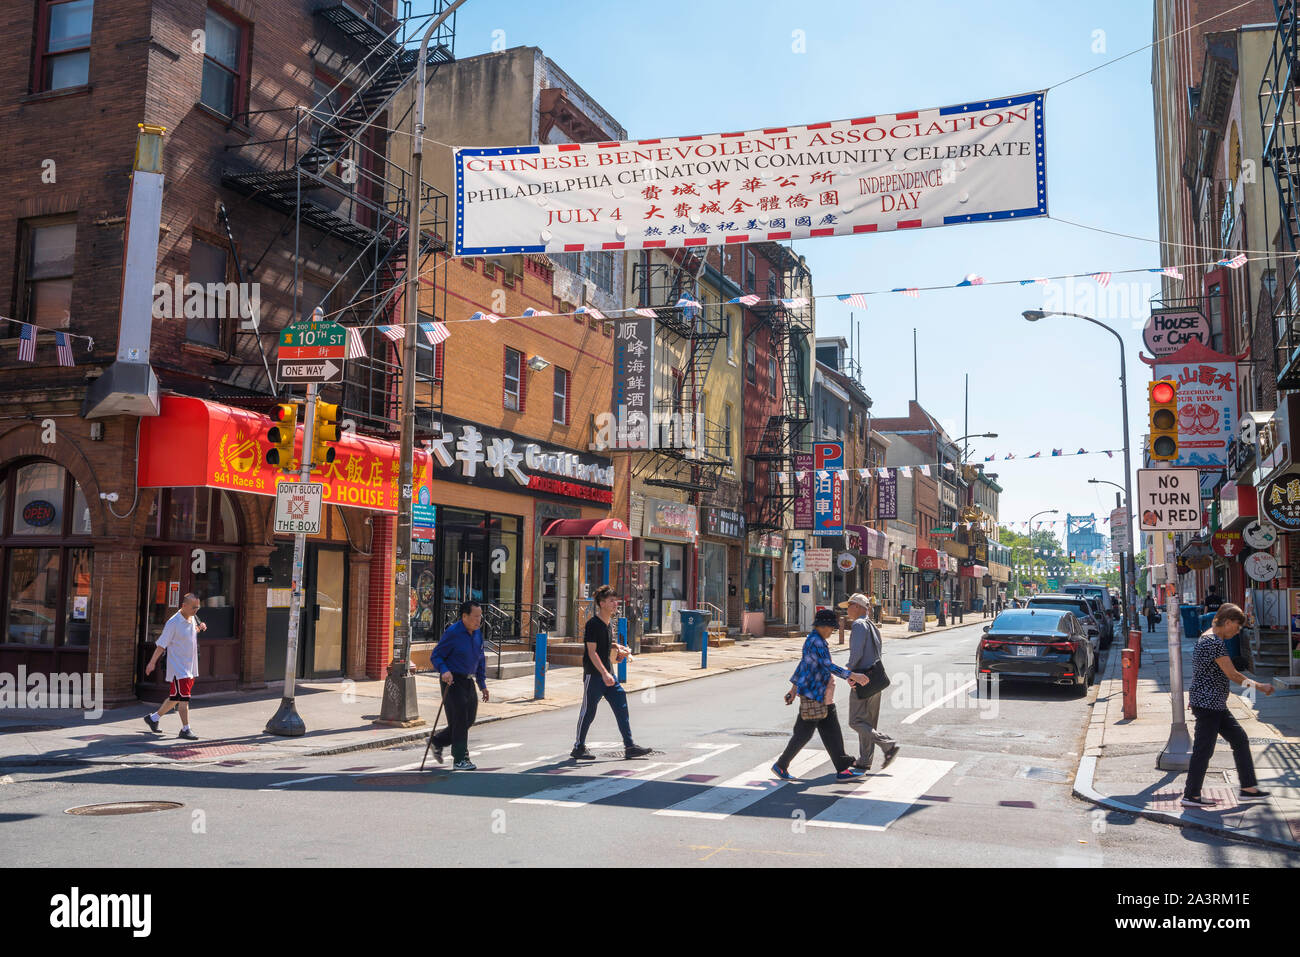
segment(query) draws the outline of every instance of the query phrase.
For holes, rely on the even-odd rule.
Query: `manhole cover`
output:
[[[184,807],[181,803],[165,801],[139,801],[135,802],[122,802],[81,806],[66,809],[65,813],[81,816],[106,816],[132,814],[169,810]]]
[[[34,724],[30,725],[14,725],[0,726],[0,733],[30,733],[54,730],[59,730],[62,726],[56,725],[51,725]]]
[[[1006,730],[983,730],[974,732],[977,736],[1009,738],[1020,737],[1025,735],[1021,732]]]

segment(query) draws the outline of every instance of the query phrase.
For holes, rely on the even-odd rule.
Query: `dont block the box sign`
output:
[[[1194,468],[1179,469],[1139,469],[1138,474],[1137,504],[1141,531],[1198,531],[1201,525],[1199,470]]]

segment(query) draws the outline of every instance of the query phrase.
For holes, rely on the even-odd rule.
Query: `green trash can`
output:
[[[681,609],[680,613],[681,619],[681,634],[682,640],[686,645],[688,651],[697,652],[702,650],[704,641],[707,641],[707,627],[711,620],[711,611],[697,609]]]

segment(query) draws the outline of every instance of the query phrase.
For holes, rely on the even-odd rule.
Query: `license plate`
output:
[[[1024,657],[1035,657],[1038,653],[1038,647],[1034,645],[1019,645],[1017,648],[1017,656]]]

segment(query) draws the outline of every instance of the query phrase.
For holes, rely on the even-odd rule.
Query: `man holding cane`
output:
[[[446,628],[432,654],[431,660],[440,673],[443,704],[447,714],[448,725],[433,735],[431,743],[435,760],[441,765],[445,746],[451,745],[455,771],[476,771],[476,766],[469,760],[468,731],[476,719],[477,712],[476,681],[484,704],[490,700],[486,682],[486,664],[480,627],[483,615],[481,605],[472,599],[461,602],[459,620]]]

